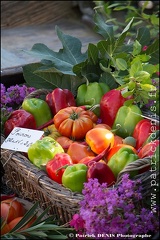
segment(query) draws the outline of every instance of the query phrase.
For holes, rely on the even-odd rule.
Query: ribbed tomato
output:
[[[62,109],[55,115],[53,119],[55,126],[61,135],[68,137],[70,137],[76,140],[80,140],[83,139],[88,131],[93,128],[93,122],[91,117],[89,113],[81,108],[82,107],[69,107]]]

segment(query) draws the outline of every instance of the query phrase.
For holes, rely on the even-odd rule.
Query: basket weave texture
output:
[[[1,28],[14,27],[26,26],[31,25],[38,25],[43,23],[47,23],[55,21],[61,18],[69,16],[73,10],[72,7],[72,1],[1,1]]]
[[[60,223],[64,224],[70,221],[75,213],[77,213],[79,209],[79,202],[83,199],[83,195],[79,193],[75,193],[50,179],[46,173],[35,166],[21,153],[4,149],[2,149],[1,154],[1,159],[5,172],[3,179],[7,186],[17,193],[20,197],[28,200],[34,202],[39,201],[40,207],[44,209],[49,206],[50,207],[49,214],[54,214],[58,220],[60,218]],[[155,190],[155,186],[151,184],[153,178],[153,174],[156,175],[156,182],[159,182],[159,169],[156,169],[154,172],[149,170],[143,173],[136,175],[133,179],[140,179],[143,190],[142,189],[142,194],[143,198],[150,196]],[[153,163],[155,169],[155,164],[150,157],[145,157],[147,158],[139,159],[129,164],[119,173],[115,187],[121,182],[122,177],[124,173],[131,173],[134,171],[138,171],[142,169],[150,166],[152,168]],[[39,89],[29,94],[26,98],[30,98],[38,96],[46,95],[50,90],[44,89]],[[6,139],[1,135],[1,143]],[[153,120],[156,121],[159,123],[159,120]],[[147,115],[146,111],[143,112]]]

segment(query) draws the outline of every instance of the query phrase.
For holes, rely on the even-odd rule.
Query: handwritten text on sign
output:
[[[15,127],[9,135],[5,140],[1,146],[1,148],[10,149],[8,150],[13,150],[21,152],[27,152],[30,145],[32,144],[41,138],[44,132],[43,131],[27,129],[28,128],[23,128]]]

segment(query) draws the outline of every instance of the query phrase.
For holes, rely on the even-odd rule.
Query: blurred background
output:
[[[111,24],[114,26],[114,30],[117,34],[122,31],[129,21],[134,17],[133,31],[131,34],[135,34],[134,29],[143,25],[147,26],[150,30],[153,38],[157,36],[159,32],[159,27],[157,15],[159,16],[159,1],[1,1],[1,80],[8,87],[13,81],[20,84],[23,80],[22,71],[22,66],[32,62],[37,62],[37,59],[34,58],[23,52],[23,50],[30,50],[35,43],[42,43],[57,52],[61,48],[61,44],[55,31],[56,24],[65,34],[71,35],[80,39],[82,43],[82,51],[86,50],[88,43],[96,43],[101,37],[94,30],[94,13],[99,12],[104,18],[107,24]]]

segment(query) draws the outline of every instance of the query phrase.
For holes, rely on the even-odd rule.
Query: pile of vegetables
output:
[[[106,88],[102,94],[102,87],[96,82],[92,82],[91,87],[92,91],[89,91],[89,95],[83,92],[87,87],[83,84],[79,86],[76,99],[73,95],[71,91],[59,88],[55,89],[46,95],[45,99],[35,98],[25,98],[22,103],[22,109],[13,111],[9,118],[5,123],[4,127],[6,136],[15,126],[40,130],[44,131],[42,138],[29,146],[27,155],[32,164],[45,171],[51,179],[66,187],[73,191],[82,193],[84,183],[91,179],[97,178],[100,183],[107,183],[108,186],[112,186],[116,181],[119,173],[130,163],[147,156],[152,157],[158,151],[159,145],[159,127],[150,120],[143,117],[140,107],[134,102],[134,98],[127,98],[123,97],[122,91],[118,89],[114,89],[110,90],[106,83]],[[140,172],[134,171],[130,177],[132,177]],[[156,155],[157,165],[158,167],[158,159]],[[98,108],[99,111],[94,111]],[[18,114],[23,113],[23,115]]]

